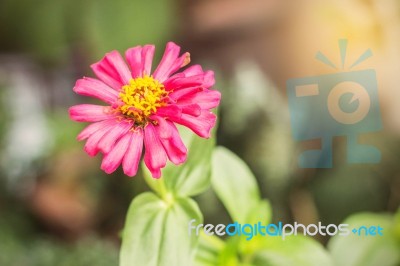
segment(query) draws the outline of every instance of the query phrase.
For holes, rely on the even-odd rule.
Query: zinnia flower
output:
[[[211,129],[215,126],[216,116],[209,110],[219,105],[220,92],[208,89],[214,85],[214,73],[210,71],[203,71],[200,65],[194,65],[178,73],[175,72],[190,63],[190,53],[185,53],[179,57],[180,47],[170,41],[166,46],[164,54],[157,68],[151,73],[152,62],[155,49],[153,45],[138,46],[128,49],[125,55],[129,68],[118,51],[108,52],[103,59],[90,66],[98,79],[85,77],[77,81],[73,90],[78,94],[97,98],[105,102],[106,106],[89,104],[73,105],[69,110],[71,119],[80,122],[93,122],[78,135],[77,140],[87,139],[84,149],[91,157],[100,152],[104,154],[101,169],[108,173],[114,172],[121,163],[125,174],[129,176],[136,175],[144,147],[144,161],[154,178],[159,178],[161,174],[161,168],[165,167],[168,158],[174,164],[184,163],[187,157],[187,150],[174,123],[180,124],[187,127],[201,137],[209,139]]]

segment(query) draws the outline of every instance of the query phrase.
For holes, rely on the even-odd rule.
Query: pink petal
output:
[[[172,133],[170,137],[168,138],[160,138],[160,140],[170,161],[175,164],[180,164],[186,161],[187,156],[187,150],[185,146],[180,137],[179,132],[175,125],[171,122],[170,121],[166,121],[166,122],[170,128],[170,130]],[[155,127],[160,137],[163,130],[161,127]]]
[[[152,115],[150,118],[153,120],[157,121],[157,123],[158,125],[154,127],[156,128],[160,138],[171,138],[172,136],[172,130],[170,127],[170,126],[165,119],[165,118],[155,115]]]
[[[187,95],[196,94],[194,93],[199,92],[203,90],[201,87],[195,86],[197,87],[192,87],[176,90],[175,90],[171,93],[168,95],[170,99],[177,101],[179,99]]]
[[[82,104],[80,105],[76,105],[69,108],[69,110],[70,118],[75,121],[82,122],[95,122],[108,119],[116,117],[115,116],[115,114],[111,113],[111,107],[107,106],[103,106],[88,104]]]
[[[104,171],[108,174],[110,174],[116,170],[121,163],[122,160],[129,146],[129,144],[131,139],[131,135],[129,134],[125,134],[113,147],[111,151],[104,155],[101,166],[101,169]]]
[[[126,51],[125,54],[126,59],[130,67],[133,79],[134,78],[136,78],[142,75],[143,70],[142,61],[142,48],[141,46],[138,46],[131,48]]]
[[[84,147],[84,149],[87,153],[87,154],[91,156],[95,156],[99,151],[98,144],[99,142],[103,137],[106,134],[117,124],[116,120],[114,125],[110,125],[106,127],[101,128],[103,129],[97,131],[90,136],[87,141]]]
[[[205,77],[203,73],[198,75],[187,77],[180,77],[168,80],[163,83],[166,89],[169,90],[176,90],[182,88],[194,87],[198,87],[202,85]]]
[[[198,75],[203,74],[204,76],[204,80],[202,86],[204,88],[208,88],[212,87],[215,83],[214,71],[203,71],[201,66],[199,65],[194,65],[181,72],[187,77],[189,77]]]
[[[190,63],[190,53],[186,52],[177,59],[175,61],[171,66],[168,72],[168,75],[166,76],[169,76],[174,73],[181,68],[185,66]]]
[[[155,46],[153,45],[145,45],[144,47],[138,46],[128,49],[125,54],[127,60],[130,66],[132,74],[132,77],[135,78],[147,75],[149,76],[151,74],[151,70],[152,62],[155,50]]]
[[[172,72],[171,71],[173,66],[175,62],[178,58],[180,50],[179,46],[172,42],[168,42],[163,56],[158,66],[154,72],[153,77],[161,82],[165,81],[169,76]]]
[[[215,82],[214,72],[212,71],[207,71],[205,72],[204,73],[204,80],[202,86],[202,87],[207,89],[213,86],[214,86]]]
[[[163,84],[167,90],[175,90],[181,88],[181,87],[186,88],[190,86],[194,86],[195,85],[207,89],[211,87],[215,84],[214,71],[203,71],[199,65],[195,65],[190,67],[184,71],[176,74],[167,79]]]
[[[125,174],[131,177],[135,176],[138,170],[138,167],[142,152],[143,144],[143,132],[141,128],[140,128],[135,132],[128,133],[131,135],[129,146],[125,155],[122,162],[123,169]]]
[[[113,51],[106,54],[104,58],[98,62],[90,66],[98,78],[111,87],[118,91],[120,90],[123,85],[128,84],[132,77],[131,72],[118,51]]]
[[[168,118],[172,118],[179,119],[181,116],[182,112],[180,108],[178,106],[174,105],[166,105],[168,106],[158,108],[156,114],[158,116]]]
[[[104,153],[109,153],[112,148],[117,140],[127,133],[132,127],[132,124],[124,121],[117,124],[105,135],[103,137],[99,142],[97,146],[98,146],[99,151],[100,150]]]
[[[182,111],[182,113],[191,115],[196,117],[200,115],[202,110],[198,104],[189,104],[185,105],[178,105],[181,107]]]
[[[165,81],[164,80],[164,84],[168,82],[177,78],[182,78],[187,76],[182,72],[179,72],[171,76]]]
[[[118,92],[107,86],[107,85],[100,81],[96,79],[84,77],[84,78],[77,80],[77,81],[73,90],[77,93],[84,96],[88,96],[97,98],[111,105],[118,99]]]
[[[203,74],[204,71],[203,70],[201,66],[197,64],[198,65],[193,65],[189,67],[183,71],[182,72],[185,76],[189,77],[190,76],[198,75],[199,74]]]
[[[153,178],[157,178],[161,177],[161,168],[165,167],[167,158],[165,151],[161,143],[154,126],[150,123],[145,127],[144,132],[144,140],[145,148],[144,161],[146,165],[152,174]]]
[[[155,46],[153,45],[145,45],[142,50],[142,56],[141,54],[142,60],[142,66],[143,72],[142,74],[143,76],[148,75],[148,77],[151,73],[152,62],[153,60],[155,50]]]
[[[221,97],[221,93],[219,91],[213,90],[203,90],[203,91],[193,94],[186,95],[186,96],[179,99],[177,103],[178,105],[182,105],[186,104],[195,103],[199,105],[201,109],[208,109],[208,110],[216,107],[219,105]]]
[[[184,73],[180,72],[181,73],[177,73],[171,76],[165,81],[164,80],[163,84],[165,88],[165,89],[170,91],[174,89],[174,88],[168,85],[174,81],[174,80],[184,78],[186,77]]]
[[[194,132],[201,137],[205,138],[209,138],[211,133],[211,129],[214,127],[216,120],[216,116],[212,113],[206,110],[202,110],[201,114],[200,115],[196,117],[186,114],[182,114],[181,119],[173,120],[173,121],[177,123],[185,126],[189,128]]]
[[[89,125],[84,129],[81,131],[77,137],[77,140],[81,141],[89,137],[94,133],[99,130],[101,130],[106,127],[117,124],[115,119],[108,119],[110,120],[105,120],[98,122],[93,123]]]

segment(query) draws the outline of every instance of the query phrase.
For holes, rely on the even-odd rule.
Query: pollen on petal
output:
[[[187,65],[191,62],[190,53],[186,52],[184,55],[184,60],[181,66],[181,67],[185,67]]]

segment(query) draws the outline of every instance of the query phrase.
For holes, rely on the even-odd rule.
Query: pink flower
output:
[[[209,138],[211,129],[215,126],[216,116],[209,110],[218,106],[220,99],[220,92],[208,89],[214,85],[214,73],[210,71],[203,71],[200,65],[194,65],[181,72],[175,73],[190,62],[190,53],[185,53],[179,57],[180,47],[172,42],[168,42],[159,66],[151,73],[152,61],[155,49],[153,45],[138,46],[128,49],[125,55],[129,68],[118,51],[113,51],[106,54],[104,58],[91,66],[98,79],[85,77],[77,81],[73,90],[78,94],[97,98],[105,102],[106,106],[84,104],[72,106],[69,110],[71,119],[80,122],[93,122],[78,135],[77,140],[87,139],[84,149],[90,156],[94,156],[99,152],[104,153],[101,169],[110,174],[121,164],[125,174],[129,176],[136,176],[140,159],[144,147],[144,161],[154,178],[159,178],[161,174],[161,168],[165,167],[168,158],[174,164],[184,163],[187,157],[187,150],[174,123],[185,125],[202,138]]]

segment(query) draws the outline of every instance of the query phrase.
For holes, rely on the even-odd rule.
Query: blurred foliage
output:
[[[55,266],[53,265],[68,266],[73,265],[80,266],[103,265],[105,266],[116,265],[118,261],[118,250],[115,244],[95,236],[88,236],[79,240],[75,243],[68,243],[56,239],[52,239],[47,236],[38,234],[36,230],[30,221],[30,215],[16,205],[11,203],[7,208],[14,209],[14,212],[6,212],[4,206],[2,209],[2,217],[0,220],[0,265],[17,266]]]
[[[101,58],[105,52],[116,49],[123,50],[136,44],[152,43],[162,44],[171,33],[176,22],[174,20],[175,5],[171,5],[169,0],[139,1],[118,0],[114,1],[100,0],[85,0],[81,1],[75,0],[41,0],[37,1],[25,0],[1,0],[0,5],[0,35],[2,39],[0,49],[8,51],[21,51],[28,53],[45,62],[58,63],[67,62],[77,44],[83,49],[78,53],[88,53],[90,58]]]
[[[65,151],[72,148],[77,147],[82,145],[77,141],[76,137],[83,128],[82,124],[71,121],[67,113],[63,109],[54,112],[49,115],[48,120],[51,130],[55,140],[54,151],[55,153]]]
[[[165,39],[170,36],[175,22],[174,9],[175,5],[171,4],[171,0],[137,1],[138,0],[130,1],[120,0],[112,1],[103,0],[91,2],[93,8],[90,11],[87,20],[91,34],[93,35],[93,41],[92,45],[96,45],[99,53],[102,54],[106,51],[117,49],[122,50],[139,44],[152,43],[157,45],[164,46]]]
[[[360,228],[362,225],[368,228],[372,226],[379,226],[383,228],[382,236],[361,235],[353,234],[347,237],[334,236],[330,241],[328,245],[328,248],[334,258],[336,265],[345,266],[374,266],[378,265],[383,266],[395,266],[400,265],[400,209],[396,215],[384,214],[363,213],[355,214],[346,219],[343,223],[351,225],[354,228]]]
[[[24,244],[12,237],[8,239],[2,238],[0,245],[0,265],[17,266],[72,266],[89,266],[93,265],[104,266],[117,265],[118,261],[118,251],[113,243],[108,243],[103,240],[96,238],[81,239],[77,244],[71,245],[43,239],[43,238],[27,242],[30,244]]]
[[[1,129],[7,128],[6,127],[9,121],[9,119],[8,115],[6,111],[6,107],[5,102],[6,102],[5,95],[5,91],[4,84],[2,84],[0,83],[0,126],[0,149],[3,148],[3,142],[6,131]]]

